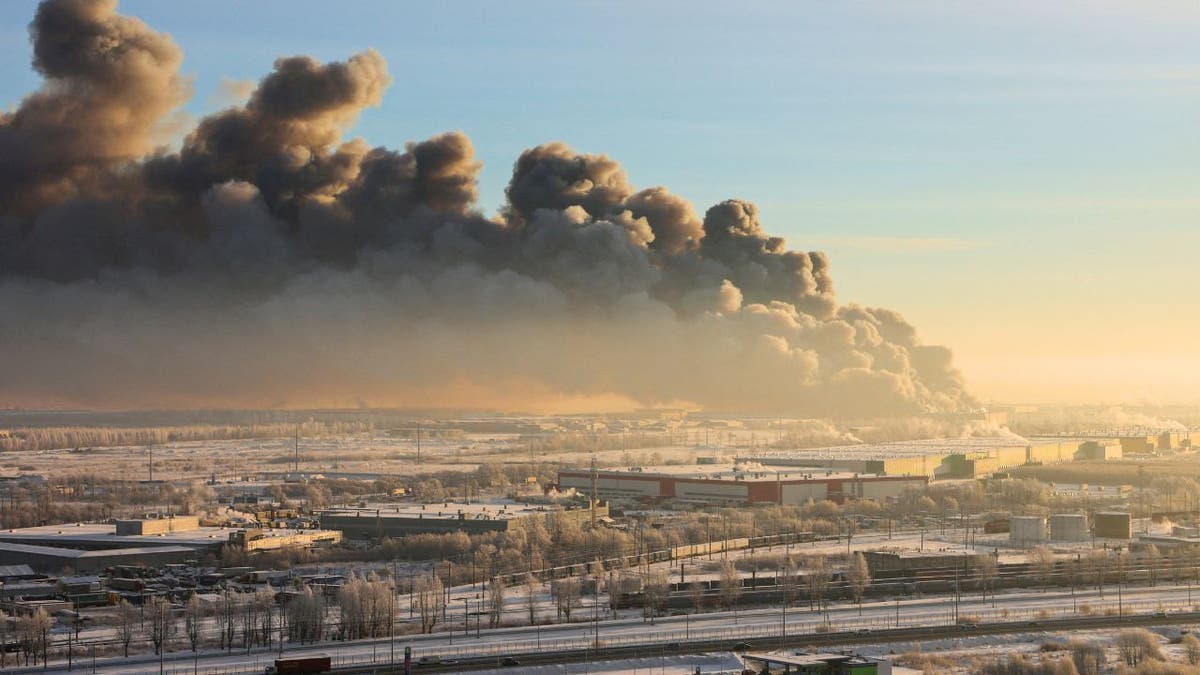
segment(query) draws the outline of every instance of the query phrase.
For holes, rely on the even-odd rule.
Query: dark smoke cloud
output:
[[[476,206],[479,165],[469,138],[455,131],[395,150],[344,137],[363,109],[378,104],[391,81],[384,59],[372,50],[325,65],[307,57],[282,58],[241,104],[200,119],[175,150],[155,149],[189,87],[178,71],[182,56],[169,38],[117,13],[114,1],[47,0],[31,25],[36,67],[47,83],[0,120],[0,373],[0,404],[61,403],[96,406],[349,403],[535,406],[573,398],[615,397],[643,404],[690,401],[717,408],[795,413],[860,415],[958,409],[972,405],[947,349],[921,345],[914,329],[893,312],[838,303],[825,255],[794,251],[764,230],[754,204],[729,199],[699,216],[691,204],[660,186],[637,191],[618,162],[552,142],[526,151],[517,159],[501,215],[487,218]]]

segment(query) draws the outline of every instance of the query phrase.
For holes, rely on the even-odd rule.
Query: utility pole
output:
[[[299,439],[300,425],[298,421],[295,426],[294,439],[294,463],[293,469],[294,473],[299,474]]]
[[[954,611],[954,623],[957,625],[959,617],[959,566],[956,562],[955,569],[955,588]]]
[[[416,425],[416,462],[418,466],[421,464],[421,423],[418,421]]]
[[[590,484],[591,489],[590,502],[590,514],[591,526],[594,531],[597,518],[596,514],[597,500],[597,471],[595,454],[591,459]]]
[[[149,482],[153,483],[154,479],[153,451],[153,450],[153,444],[147,445],[149,457]]]

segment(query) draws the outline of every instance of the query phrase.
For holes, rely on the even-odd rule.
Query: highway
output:
[[[983,600],[980,595],[918,598],[864,603],[863,608],[841,602],[821,612],[810,611],[806,605],[712,612],[655,619],[654,624],[640,618],[592,621],[534,627],[529,626],[476,631],[422,635],[349,642],[329,642],[306,648],[285,646],[285,653],[322,652],[330,654],[339,668],[385,667],[402,662],[404,646],[412,647],[415,658],[432,657],[482,665],[512,654],[523,659],[579,660],[582,654],[605,658],[661,652],[669,647],[675,653],[730,648],[743,640],[760,649],[772,644],[812,645],[847,635],[860,644],[896,639],[929,638],[941,631],[1000,630],[1000,625],[1027,630],[1040,630],[1053,625],[1068,629],[1079,622],[1114,621],[1104,615],[1140,615],[1151,621],[1193,622],[1192,588],[1162,584],[1156,587],[1106,588],[1103,597],[1094,589],[1007,592]],[[257,649],[250,652],[174,652],[160,659],[151,655],[97,659],[94,665],[83,646],[78,652],[74,670],[116,674],[155,672],[225,674],[261,672],[278,655],[276,649]],[[66,663],[52,663],[49,671],[40,668],[14,669],[10,672],[67,672]],[[964,629],[953,625],[958,622],[978,623],[981,627]],[[578,616],[588,616],[592,608],[586,606]]]

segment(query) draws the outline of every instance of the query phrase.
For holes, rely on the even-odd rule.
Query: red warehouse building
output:
[[[718,504],[741,505],[766,503],[798,505],[810,501],[876,500],[881,502],[898,497],[907,489],[924,489],[929,479],[925,476],[891,476],[842,472],[821,468],[781,467],[752,464],[727,464],[597,469],[594,473],[589,469],[559,470],[558,481],[561,489],[573,489],[584,494],[590,494],[594,480],[597,497],[617,501],[656,502],[666,500]]]

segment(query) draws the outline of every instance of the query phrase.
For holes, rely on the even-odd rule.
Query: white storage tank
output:
[[[1020,545],[1038,544],[1047,541],[1047,523],[1046,518],[1039,516],[1015,516],[1010,519],[1010,541]]]
[[[1089,537],[1089,532],[1087,516],[1082,514],[1055,514],[1050,516],[1050,539],[1057,541],[1066,541],[1073,542],[1086,541]]]

